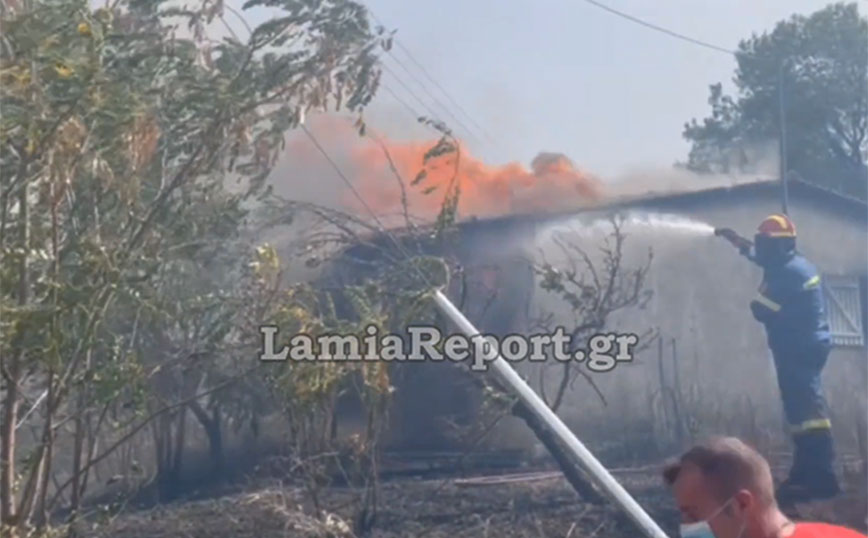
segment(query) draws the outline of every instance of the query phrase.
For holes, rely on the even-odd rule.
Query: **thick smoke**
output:
[[[410,218],[428,220],[435,217],[451,187],[459,190],[458,218],[478,217],[482,218],[516,214],[553,212],[604,204],[621,198],[697,190],[754,181],[775,176],[776,161],[773,145],[757,145],[752,151],[750,172],[735,174],[698,174],[682,168],[637,168],[604,181],[580,169],[563,153],[541,152],[527,167],[516,162],[499,165],[489,165],[474,157],[460,140],[455,150],[426,161],[425,156],[437,143],[438,133],[432,131],[428,139],[419,139],[421,130],[418,126],[403,139],[388,137],[368,126],[362,136],[351,118],[337,115],[320,115],[309,118],[308,127],[352,185],[351,190],[334,168],[302,131],[295,131],[288,140],[285,153],[270,179],[276,193],[286,198],[320,205],[369,219],[371,209],[384,224],[399,224],[403,221],[405,203]]]
[[[741,160],[737,163],[732,163],[731,171],[726,173],[698,173],[681,166],[638,166],[630,169],[606,182],[607,194],[612,197],[631,197],[652,194],[661,194],[702,190],[718,187],[731,186],[779,177],[779,157],[776,141],[756,143],[739,151]]]
[[[405,202],[410,216],[427,220],[437,214],[446,195],[455,187],[460,191],[458,212],[461,217],[489,217],[510,214],[563,209],[595,202],[602,196],[602,184],[589,174],[578,169],[565,155],[557,153],[541,153],[533,160],[529,169],[518,163],[495,166],[487,165],[470,154],[460,141],[452,150],[427,160],[425,156],[437,143],[437,136],[421,141],[400,141],[391,139],[368,128],[365,136],[361,136],[348,118],[333,116],[318,116],[309,121],[308,127],[356,190],[350,189],[324,157],[303,133],[293,135],[287,144],[285,156],[271,177],[276,193],[285,197],[349,211],[361,217],[367,217],[367,204],[382,220],[403,214]]]

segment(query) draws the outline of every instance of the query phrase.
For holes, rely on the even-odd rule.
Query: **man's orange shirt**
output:
[[[794,532],[787,538],[868,538],[863,534],[848,528],[822,523],[797,523]]]

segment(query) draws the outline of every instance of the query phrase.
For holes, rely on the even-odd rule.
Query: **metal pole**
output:
[[[550,427],[559,440],[566,446],[573,457],[590,476],[598,486],[608,493],[611,498],[649,538],[669,538],[657,524],[567,427],[560,419],[528,385],[499,353],[491,364],[498,375],[508,384],[529,410]],[[435,304],[444,316],[448,318],[470,339],[481,335],[473,325],[451,302],[439,289],[434,296]]]
[[[780,126],[780,173],[782,204],[782,211],[784,215],[788,215],[788,194],[787,151],[786,128],[785,106],[784,99],[784,80],[783,71],[788,59],[784,59],[779,66],[778,77],[779,122]]]

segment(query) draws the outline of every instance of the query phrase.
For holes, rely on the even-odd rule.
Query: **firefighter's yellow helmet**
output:
[[[790,238],[796,238],[796,232],[795,225],[787,216],[779,214],[774,214],[765,218],[758,227],[758,235],[775,238],[783,237]]]

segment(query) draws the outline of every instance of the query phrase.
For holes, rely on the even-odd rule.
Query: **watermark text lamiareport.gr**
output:
[[[589,369],[595,372],[609,372],[620,362],[632,362],[633,350],[639,339],[636,334],[597,334],[588,339],[588,350],[571,345],[571,337],[560,327],[551,334],[538,334],[529,336],[513,334],[500,339],[491,335],[482,335],[470,338],[462,334],[452,334],[445,338],[438,328],[429,326],[410,326],[405,335],[380,333],[375,325],[367,326],[364,336],[328,334],[315,337],[304,334],[293,335],[287,344],[278,349],[278,329],[275,325],[261,326],[262,348],[259,359],[263,361],[405,361],[471,361],[471,370],[484,371],[498,355],[510,362],[524,361],[541,362],[551,357],[558,361],[586,362]]]

